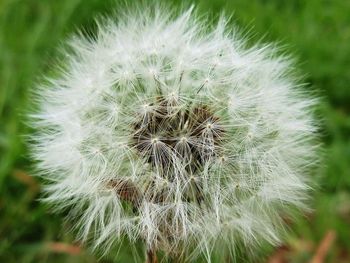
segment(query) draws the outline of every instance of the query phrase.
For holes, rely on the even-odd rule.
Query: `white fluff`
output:
[[[60,76],[52,79],[37,92],[40,108],[32,120],[39,132],[34,136],[34,154],[43,175],[48,181],[46,200],[55,204],[58,209],[70,207],[82,240],[91,239],[95,247],[102,246],[107,249],[124,234],[131,240],[144,240],[149,249],[158,249],[170,254],[196,255],[202,253],[209,255],[216,244],[225,243],[230,250],[238,244],[243,244],[250,248],[265,241],[275,245],[279,242],[283,223],[281,216],[289,213],[291,207],[305,208],[310,168],[315,161],[315,127],[310,110],[315,102],[302,92],[290,72],[291,63],[288,58],[276,55],[276,50],[270,46],[247,47],[234,28],[229,28],[223,17],[209,33],[205,21],[198,21],[191,9],[177,17],[168,10],[158,7],[140,11],[135,10],[120,16],[118,22],[100,23],[96,40],[78,36],[72,39],[67,55],[67,65]],[[151,165],[130,142],[135,134],[134,124],[142,119],[147,124],[149,114],[154,111],[154,102],[160,93],[168,104],[166,108],[168,113],[179,111],[187,105],[199,103],[209,106],[220,120],[202,131],[203,142],[190,136],[178,141],[176,147],[177,155],[161,138],[145,143],[145,155],[152,152],[155,165]],[[156,202],[144,197],[134,212],[109,184],[114,180],[131,183],[146,196],[166,192],[165,201]],[[199,171],[192,173],[187,170],[184,159],[196,143],[204,149],[206,156]],[[185,197],[193,192],[190,187],[197,180],[203,200],[196,202]],[[225,134],[217,146],[214,145],[215,132],[222,128]],[[169,181],[162,166],[167,162],[174,177]]]

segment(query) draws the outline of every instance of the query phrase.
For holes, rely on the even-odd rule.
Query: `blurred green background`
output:
[[[306,75],[307,89],[313,88],[323,98],[318,113],[322,122],[321,131],[325,154],[320,168],[315,174],[319,186],[314,194],[313,211],[291,224],[292,232],[282,247],[270,249],[260,261],[273,263],[284,262],[350,262],[350,49],[350,1],[342,0],[237,0],[230,1],[218,0],[194,0],[201,13],[208,12],[214,17],[222,11],[229,15],[233,14],[233,21],[248,32],[252,43],[258,40],[277,41],[284,45],[286,51],[296,56],[299,62],[299,70]],[[94,32],[94,17],[100,14],[107,15],[122,7],[111,0],[0,0],[0,262],[98,262],[133,262],[130,249],[123,247],[119,253],[102,258],[93,255],[74,241],[73,234],[68,232],[69,224],[63,221],[63,215],[52,215],[46,206],[38,202],[40,194],[40,180],[30,176],[32,164],[27,154],[28,150],[25,144],[23,135],[31,132],[24,122],[29,103],[29,92],[45,73],[49,72],[57,59],[58,49],[62,42],[79,28],[84,28],[89,32]],[[246,262],[243,258],[236,262]],[[172,1],[176,5],[182,2]]]

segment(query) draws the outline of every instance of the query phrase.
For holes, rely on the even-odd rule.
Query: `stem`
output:
[[[147,250],[146,259],[146,263],[158,263],[157,255],[155,250],[153,249],[149,249],[151,250]]]

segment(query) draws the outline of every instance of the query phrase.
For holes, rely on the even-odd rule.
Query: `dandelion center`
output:
[[[137,149],[138,154],[144,158],[146,162],[150,163],[162,176],[171,179],[178,174],[194,174],[202,169],[205,163],[217,158],[224,133],[225,133],[220,119],[208,105],[204,104],[187,103],[183,105],[170,103],[170,101],[159,97],[156,102],[150,104],[151,110],[139,116],[133,128],[132,146]]]

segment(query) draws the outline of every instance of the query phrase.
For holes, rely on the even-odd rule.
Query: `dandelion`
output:
[[[288,57],[277,55],[276,49],[270,45],[247,46],[233,27],[231,29],[223,16],[214,28],[208,29],[207,23],[196,18],[191,9],[178,16],[166,9],[157,7],[134,10],[119,16],[118,22],[106,21],[100,24],[95,38],[80,36],[71,39],[66,63],[59,77],[48,78],[48,83],[37,92],[39,107],[33,121],[39,132],[34,137],[34,154],[43,177],[47,179],[45,200],[55,205],[56,209],[67,209],[78,230],[78,237],[106,251],[125,235],[130,241],[143,241],[146,247],[148,262],[157,262],[157,251],[180,261],[203,254],[208,261],[216,247],[233,251],[238,247],[254,250],[259,244],[266,242],[275,245],[280,242],[284,226],[283,218],[290,214],[293,208],[304,209],[309,190],[308,175],[315,160],[315,126],[311,112],[315,101],[302,91],[291,71],[292,63]]]

